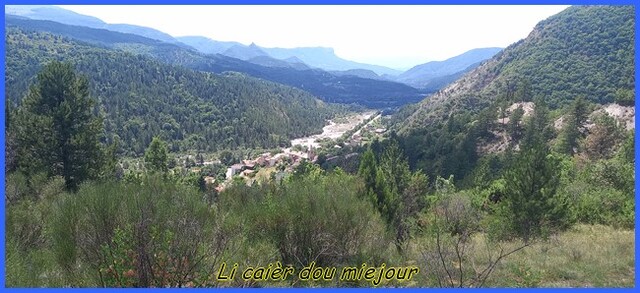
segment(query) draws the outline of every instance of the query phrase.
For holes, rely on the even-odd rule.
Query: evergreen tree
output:
[[[115,179],[119,180],[122,178],[124,171],[118,162],[118,151],[120,144],[119,139],[116,137],[112,143],[106,148],[105,155],[105,160],[103,170],[102,178],[111,179],[115,178]]]
[[[370,146],[362,156],[359,167],[358,171],[358,175],[364,179],[365,185],[365,189],[369,196],[373,196],[376,181],[377,165],[375,155]]]
[[[49,176],[62,176],[65,181],[65,185],[68,190],[75,190],[82,181],[97,177],[102,169],[103,151],[100,141],[103,129],[102,119],[93,114],[94,101],[89,96],[89,86],[86,78],[77,76],[71,64],[54,61],[44,66],[37,76],[36,83],[30,87],[29,91],[18,111],[14,127],[19,168],[26,173],[32,173],[44,171]]]
[[[167,147],[165,142],[158,137],[154,137],[151,142],[145,153],[144,157],[145,165],[150,171],[167,172],[168,170],[168,160]]]
[[[200,153],[199,152],[196,156],[197,165],[199,166],[203,166],[204,164],[204,158],[202,154]]]
[[[573,102],[570,109],[570,113],[575,117],[575,120],[578,127],[582,127],[586,121],[588,117],[589,111],[589,105],[588,103],[583,96],[578,96]]]
[[[549,110],[545,102],[542,98],[537,98],[534,103],[535,105],[534,113],[525,125],[525,131],[522,143],[522,148],[524,149],[533,147],[537,144],[544,143],[551,137],[553,133],[550,125],[549,124]]]
[[[510,116],[509,119],[507,126],[507,131],[512,140],[512,143],[516,143],[521,137],[522,136],[522,132],[521,121],[524,114],[524,109],[520,106],[513,111]]]
[[[510,169],[505,174],[506,185],[505,196],[501,202],[502,208],[499,213],[507,221],[506,236],[520,238],[527,242],[534,238],[547,235],[559,229],[565,228],[569,222],[568,202],[556,192],[559,185],[559,161],[551,155],[547,143],[547,110],[543,102],[538,99],[534,113],[527,127],[525,135],[526,141]]]
[[[586,121],[588,112],[588,105],[583,97],[578,97],[573,102],[565,118],[565,122],[558,140],[557,149],[559,152],[571,155],[575,153],[574,149],[578,147],[578,140],[580,139],[581,135],[580,129]]]
[[[558,143],[556,149],[558,152],[570,155],[574,155],[574,148],[577,147],[579,135],[578,125],[576,121],[576,117],[572,115],[566,115],[565,118],[564,125],[560,134],[558,138]]]

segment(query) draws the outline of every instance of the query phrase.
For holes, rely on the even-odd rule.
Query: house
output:
[[[241,172],[245,167],[243,164],[235,164],[227,168],[226,177],[226,179],[230,179],[235,175]]]
[[[255,167],[256,163],[254,160],[243,160],[243,165],[244,163],[245,168],[250,169],[252,169],[252,171]]]

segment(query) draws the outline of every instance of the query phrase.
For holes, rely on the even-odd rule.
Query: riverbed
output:
[[[319,141],[326,138],[332,139],[336,139],[342,136],[346,132],[354,128],[363,121],[370,118],[373,115],[377,113],[372,111],[371,112],[357,113],[339,119],[339,124],[331,120],[328,120],[328,125],[324,126],[322,133],[306,137],[298,138],[291,140],[291,146],[299,145],[316,148],[320,147]]]

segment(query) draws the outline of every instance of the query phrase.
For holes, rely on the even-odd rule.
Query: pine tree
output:
[[[574,149],[578,147],[578,142],[581,136],[580,129],[587,119],[588,107],[587,103],[583,97],[578,97],[573,102],[565,118],[565,122],[559,137],[559,141],[557,145],[557,151],[565,154],[574,155]]]
[[[524,109],[520,106],[513,111],[510,116],[509,119],[507,126],[507,131],[512,140],[514,144],[521,138],[522,134],[522,128],[520,124],[523,116],[524,114]]]
[[[524,143],[513,165],[505,174],[506,185],[505,196],[501,203],[503,209],[499,211],[505,219],[508,227],[507,232],[509,236],[520,238],[527,242],[534,238],[547,235],[559,229],[565,228],[569,224],[568,204],[565,198],[559,196],[556,192],[559,185],[559,161],[551,155],[547,143],[548,120],[547,115],[548,111],[545,105],[539,100],[525,133],[526,143]]]
[[[102,119],[93,114],[94,101],[89,96],[88,82],[86,78],[76,75],[71,64],[54,61],[44,66],[38,75],[36,83],[30,87],[29,91],[18,111],[14,127],[16,138],[18,165],[21,170],[31,174],[44,171],[48,176],[62,176],[65,181],[65,185],[68,190],[75,190],[82,181],[95,178],[99,175],[102,167],[103,151],[100,141],[103,130]]]
[[[365,185],[365,192],[369,195],[367,196],[373,197],[374,190],[376,182],[376,178],[377,166],[375,155],[370,146],[364,153],[361,159],[358,172],[358,175],[364,179]]]
[[[164,172],[168,172],[168,160],[167,147],[165,142],[158,137],[154,137],[151,142],[145,153],[144,157],[145,165],[150,171]]]

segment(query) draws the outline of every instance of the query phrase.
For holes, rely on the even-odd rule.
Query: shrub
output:
[[[216,221],[216,211],[205,203],[196,189],[166,181],[158,177],[145,177],[140,184],[106,183],[83,185],[77,194],[69,194],[58,202],[52,225],[53,249],[60,265],[65,268],[67,275],[73,275],[82,270],[94,271],[95,282],[98,286],[175,287],[204,285],[204,281],[212,273],[213,261],[224,249],[228,238]]]
[[[236,186],[222,193],[220,205],[232,213],[237,213],[238,222],[243,221],[244,231],[256,239],[269,239],[277,249],[283,264],[299,267],[305,266],[314,261],[320,266],[336,266],[341,264],[368,263],[380,263],[383,259],[383,252],[390,243],[384,223],[371,204],[357,196],[364,186],[357,178],[344,173],[324,175],[315,172],[307,176],[292,178],[280,186],[274,184],[250,187],[244,186]]]

